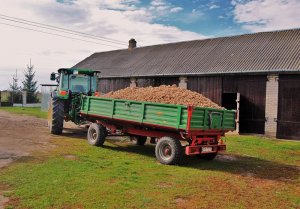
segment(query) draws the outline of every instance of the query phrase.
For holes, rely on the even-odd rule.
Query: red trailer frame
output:
[[[186,129],[177,129],[169,127],[159,125],[143,123],[143,126],[139,123],[126,120],[118,119],[102,116],[91,114],[86,114],[82,112],[79,114],[83,117],[86,117],[88,121],[92,121],[97,123],[109,129],[112,135],[116,134],[117,130],[121,130],[123,135],[134,136],[144,136],[154,138],[159,138],[167,136],[184,141],[188,141],[189,145],[185,146],[185,155],[197,155],[204,154],[215,153],[226,150],[226,146],[221,137],[225,135],[226,130],[191,130],[191,120],[193,112],[193,106],[188,106],[188,118],[187,125]]]

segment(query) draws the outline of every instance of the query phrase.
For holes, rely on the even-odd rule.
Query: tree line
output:
[[[31,63],[31,60],[30,63],[27,67],[27,68],[24,72],[24,79],[22,82],[22,86],[19,86],[17,72],[16,73],[13,77],[13,79],[12,83],[9,83],[10,89],[10,93],[8,97],[8,101],[12,103],[22,103],[22,91],[26,91],[27,93],[27,102],[30,103],[34,103],[38,102],[37,92],[38,86],[37,87],[37,82],[35,79],[35,74],[34,67]]]

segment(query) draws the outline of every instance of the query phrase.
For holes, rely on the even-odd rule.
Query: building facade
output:
[[[135,43],[130,40],[128,49],[97,53],[90,56],[73,67],[88,68],[101,71],[101,75],[99,86],[99,91],[105,93],[132,86],[143,87],[148,86],[171,85],[175,84],[181,87],[196,91],[204,95],[213,101],[229,109],[235,109],[239,102],[239,127],[240,133],[255,133],[280,138],[300,140],[300,29],[259,33],[228,37],[192,41],[159,45],[137,48]]]

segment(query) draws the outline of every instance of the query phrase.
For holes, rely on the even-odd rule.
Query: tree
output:
[[[27,65],[27,69],[24,73],[25,80],[21,83],[23,83],[23,90],[26,91],[27,91],[27,102],[30,103],[34,103],[38,102],[37,93],[37,80],[36,82],[34,78],[35,76],[35,71],[33,70],[34,66],[31,63],[31,59],[29,65]]]
[[[13,76],[13,82],[11,83],[9,83],[10,89],[9,88],[10,92],[10,93],[8,97],[8,101],[12,103],[22,103],[22,97],[21,86],[18,86],[18,80],[17,69],[16,72]]]

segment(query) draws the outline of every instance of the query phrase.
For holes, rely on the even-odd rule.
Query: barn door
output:
[[[255,133],[264,134],[265,120],[265,108],[266,86],[266,76],[262,75],[254,76],[249,75],[245,76],[229,76],[223,78],[223,93],[240,92],[239,123],[239,133]]]
[[[296,75],[292,76],[280,76],[279,81],[279,91],[278,108],[277,131],[277,138],[292,139],[300,140],[300,75]]]
[[[240,93],[223,93],[222,96],[222,107],[224,107],[229,110],[235,110],[236,112],[236,132],[239,133],[239,118],[240,100]]]

